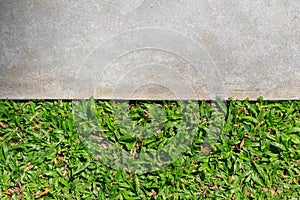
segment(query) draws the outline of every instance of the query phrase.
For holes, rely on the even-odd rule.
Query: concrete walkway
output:
[[[206,1],[184,0],[175,1],[157,0],[106,1],[92,0],[73,1],[47,0],[29,0],[25,1],[9,0],[0,0],[0,98],[26,99],[30,98],[63,99],[86,98],[92,96],[103,99],[127,99],[131,98],[146,99],[212,99],[216,97],[243,99],[247,97],[254,99],[262,95],[265,99],[300,99],[300,0],[267,0],[255,1],[245,0],[241,1],[225,0]]]

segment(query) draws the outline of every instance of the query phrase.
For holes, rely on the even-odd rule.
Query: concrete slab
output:
[[[300,99],[300,0],[263,0],[259,1],[245,0],[241,1],[227,0],[205,1],[185,0],[173,1],[155,0],[109,1],[87,0],[76,1],[44,0],[0,0],[0,98],[27,99],[37,98],[42,99],[72,99],[92,96],[104,99],[118,98],[123,99],[135,98],[142,99],[211,99],[221,95],[225,99],[230,97],[241,99],[248,97],[253,100],[262,95],[265,99]]]

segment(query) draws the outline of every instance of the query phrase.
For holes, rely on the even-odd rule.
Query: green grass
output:
[[[204,136],[209,135],[209,122],[213,108],[209,102],[200,102],[199,109],[200,121],[197,121],[199,127],[188,150],[172,163],[159,170],[146,173],[132,173],[115,169],[100,162],[87,148],[80,139],[78,133],[80,127],[75,126],[72,110],[72,102],[64,101],[20,101],[0,100],[0,199],[149,199],[197,199],[201,198],[226,199],[300,199],[300,101],[284,101],[276,102],[259,100],[255,102],[243,101],[229,101],[227,108],[223,106],[220,112],[226,112],[225,122],[221,125],[222,133],[207,153],[203,155],[203,146]],[[114,120],[114,113],[111,109],[114,103],[105,101],[96,101],[96,106],[93,111],[100,120],[100,128],[105,136],[117,146],[129,152],[139,153],[145,151],[152,151],[167,144],[176,135],[178,127],[184,127],[188,129],[186,124],[178,123],[180,106],[175,102],[139,102],[130,106],[128,111],[134,122],[141,126],[147,126],[152,117],[147,115],[151,104],[164,107],[167,114],[164,119],[165,127],[149,138],[128,135],[132,127],[119,128]],[[124,109],[124,104],[120,104],[120,109]]]

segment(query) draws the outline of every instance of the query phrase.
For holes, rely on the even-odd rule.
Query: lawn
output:
[[[110,101],[92,101],[92,109],[76,107],[87,111],[76,113],[73,101],[50,101],[36,100],[32,101],[0,100],[0,199],[168,199],[199,199],[203,198],[222,199],[300,199],[300,101],[265,101],[260,98],[256,101],[239,101],[231,100],[217,109],[209,102],[197,102],[197,108],[195,104],[185,106],[177,102],[149,102],[145,101],[118,103]],[[124,151],[133,156],[146,154],[151,156],[159,150],[164,149],[164,155],[141,159],[137,162],[128,158],[126,162],[120,161],[117,153],[113,154],[108,153],[111,146]],[[199,118],[187,115],[182,119],[182,113],[196,108]],[[182,150],[179,143],[171,142],[177,139],[185,142],[186,149]],[[218,137],[206,144],[206,138],[213,134]],[[167,114],[160,117],[153,115],[163,111]],[[103,146],[101,151],[97,150],[97,145]],[[92,139],[88,135],[96,135]],[[103,143],[97,144],[98,139]],[[123,115],[118,115],[119,110]],[[130,123],[125,119],[131,119]]]

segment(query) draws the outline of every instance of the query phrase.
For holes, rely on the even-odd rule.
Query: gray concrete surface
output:
[[[0,0],[0,98],[26,99],[31,98],[62,99],[85,98],[91,96],[104,99],[110,98],[169,99],[210,99],[219,95],[226,99],[230,97],[241,99],[248,97],[253,100],[262,95],[265,99],[300,99],[300,0],[244,0],[240,1],[228,0],[203,1],[191,0],[133,0],[129,1],[115,0],[104,1],[94,0],[76,0],[70,1],[54,0],[50,1],[42,0]]]

